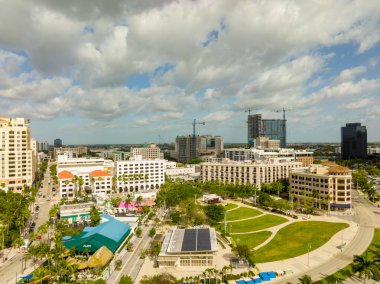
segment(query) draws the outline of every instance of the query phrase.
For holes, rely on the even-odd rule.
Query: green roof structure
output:
[[[107,219],[107,221],[95,227],[85,227],[82,232],[78,235],[72,236],[67,236],[63,237],[63,243],[66,248],[70,249],[75,247],[77,251],[82,252],[84,251],[93,252],[97,251],[101,246],[106,246],[113,254],[131,232],[131,228],[129,225],[125,224],[106,214],[102,214],[103,218]]]

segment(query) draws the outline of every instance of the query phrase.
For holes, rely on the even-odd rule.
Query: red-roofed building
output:
[[[102,194],[102,195],[106,194],[110,194],[112,191],[112,174],[106,172],[101,170],[96,170],[89,173],[91,185],[92,192],[95,194]]]
[[[58,173],[58,177],[60,193],[61,198],[65,198],[70,199],[74,197],[75,196],[76,186],[74,181],[73,180],[75,176],[72,172],[65,170]]]
[[[74,175],[70,172],[65,170],[65,171],[60,172],[58,175],[58,179],[73,179],[74,177]]]

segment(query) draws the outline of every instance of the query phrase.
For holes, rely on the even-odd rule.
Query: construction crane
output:
[[[203,122],[197,122],[196,119],[194,119],[192,124],[193,128],[193,138],[192,136],[193,144],[193,156],[195,159],[196,155],[196,125],[204,125],[207,123]]]
[[[251,113],[251,111],[259,110],[259,108],[249,108],[246,110],[244,111],[249,113],[248,114],[249,116]]]
[[[286,146],[286,113],[287,111],[291,111],[294,109],[285,109],[284,107],[281,109],[275,110],[273,111],[278,113],[282,112],[283,114],[283,118],[282,127],[284,138],[284,145],[282,146]]]

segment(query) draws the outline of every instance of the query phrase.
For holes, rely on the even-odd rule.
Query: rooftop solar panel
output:
[[[196,251],[196,245],[197,231],[193,229],[185,229],[185,231],[182,246],[181,251]]]
[[[198,229],[197,246],[197,251],[202,251],[211,250],[210,233],[209,229]]]

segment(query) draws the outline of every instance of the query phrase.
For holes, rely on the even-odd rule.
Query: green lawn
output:
[[[257,250],[255,253],[255,262],[259,263],[276,261],[295,257],[304,254],[308,252],[308,244],[311,243],[311,252],[324,244],[335,234],[341,230],[348,227],[349,225],[345,223],[337,223],[314,221],[308,221],[306,222],[299,222],[293,223],[281,229],[272,240],[271,242]]]
[[[251,232],[260,230],[272,227],[283,223],[288,221],[288,219],[274,215],[270,214],[264,214],[266,215],[260,217],[249,220],[240,221],[236,222],[232,222],[227,224],[227,231],[228,233],[231,225],[231,233],[240,233]]]
[[[241,220],[242,219],[253,217],[263,214],[262,212],[252,208],[244,207],[239,207],[239,208],[227,212],[227,221]]]
[[[340,283],[344,280],[353,275],[354,273],[353,274],[352,264],[349,264],[349,265],[333,274],[317,282],[317,284],[319,284]],[[374,236],[372,241],[370,245],[366,251],[363,255],[367,253],[368,258],[372,260],[373,259],[375,255],[375,251],[380,249],[380,229],[376,227]]]
[[[269,231],[263,231],[261,232],[260,232],[249,234],[233,235],[231,236],[237,245],[238,244],[245,244],[249,246],[252,249],[259,245],[269,238],[270,237],[272,233]]]
[[[233,203],[227,203],[224,207],[226,211],[229,210],[233,209],[238,207],[238,205]]]

